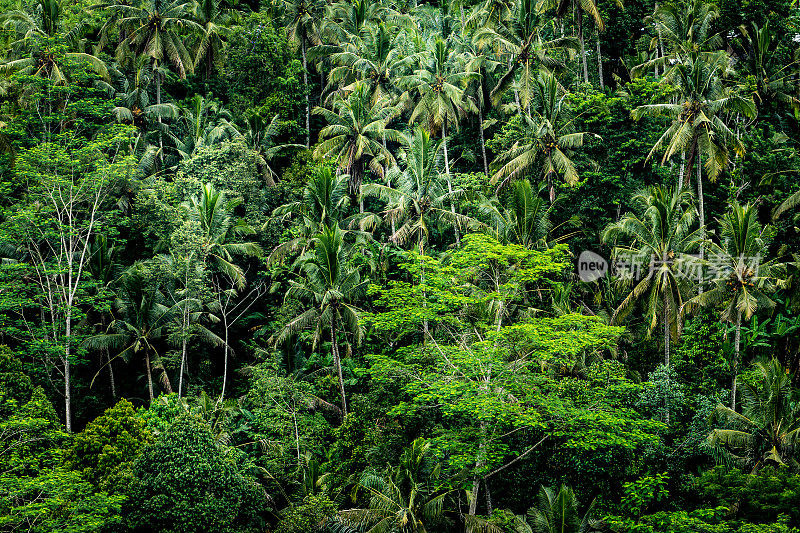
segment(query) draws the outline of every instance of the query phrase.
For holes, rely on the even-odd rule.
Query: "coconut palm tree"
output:
[[[800,430],[800,404],[798,400],[798,391],[791,386],[791,376],[776,359],[754,364],[755,375],[753,381],[741,385],[742,414],[720,404],[716,411],[718,418],[727,422],[729,427],[714,429],[707,440],[723,457],[749,469],[755,473],[768,463],[788,466],[795,470],[800,466],[795,458]]]
[[[305,99],[306,109],[305,117],[306,137],[306,148],[310,148],[310,117],[311,111],[309,97],[308,72],[308,59],[307,50],[309,46],[321,44],[320,33],[320,22],[324,8],[324,3],[320,0],[282,0],[289,40],[295,47],[301,51],[303,66],[304,85],[306,89]]]
[[[694,266],[692,253],[701,245],[700,230],[695,227],[696,211],[691,204],[691,194],[684,190],[655,187],[634,195],[633,204],[638,207],[638,213],[628,213],[617,222],[610,224],[602,234],[603,241],[614,244],[614,258],[623,282],[632,285],[632,290],[613,313],[612,322],[617,323],[623,319],[639,304],[643,304],[648,336],[662,321],[663,331],[665,365],[670,365],[670,341],[678,338],[681,330],[680,311],[694,281],[684,268]],[[628,244],[618,244],[617,239],[626,239]]]
[[[366,162],[370,170],[378,176],[383,177],[384,165],[391,164],[393,158],[383,143],[385,139],[396,140],[398,133],[394,130],[387,128],[388,124],[399,112],[396,108],[387,106],[381,101],[373,103],[368,87],[359,81],[348,95],[335,98],[332,110],[321,107],[314,108],[314,113],[321,115],[328,123],[320,132],[320,142],[314,150],[314,157],[336,161],[341,169],[350,176],[350,194],[359,198]],[[363,212],[363,202],[360,202],[360,211]]]
[[[169,134],[181,159],[188,159],[196,155],[201,148],[231,140],[243,138],[233,122],[231,113],[219,103],[211,98],[206,98],[199,94],[195,94],[186,103],[180,106],[180,121],[185,133],[180,136],[174,133]]]
[[[279,176],[270,165],[271,161],[289,149],[303,149],[303,145],[294,143],[284,144],[277,144],[276,140],[280,135],[283,123],[278,115],[274,115],[268,123],[265,118],[259,111],[249,110],[244,118],[246,128],[243,133],[244,144],[259,154],[259,165],[266,184],[271,187],[275,185],[275,181]]]
[[[591,17],[599,31],[603,31],[604,27],[604,23],[596,4],[595,0],[537,0],[537,10],[541,13],[552,10],[558,20],[562,19],[565,15],[571,11],[575,12],[577,16],[576,20],[577,24],[577,36],[580,47],[580,52],[584,78],[584,83],[589,83],[587,61],[583,28],[583,17],[584,13]]]
[[[348,410],[339,347],[339,335],[344,332],[351,336],[353,344],[358,345],[363,337],[363,331],[359,321],[360,311],[353,303],[365,294],[369,280],[361,277],[358,267],[350,259],[353,253],[345,246],[342,229],[335,225],[324,227],[321,232],[312,239],[312,248],[301,260],[299,277],[292,281],[286,296],[297,298],[309,305],[306,309],[288,322],[272,340],[277,344],[283,344],[289,336],[309,328],[313,331],[312,349],[316,349],[327,330],[330,334],[331,349],[341,397],[342,419],[346,417]]]
[[[234,263],[234,256],[246,256],[257,257],[263,254],[261,247],[256,242],[235,242],[236,237],[255,234],[255,230],[242,220],[234,218],[233,211],[237,204],[236,200],[226,201],[224,193],[218,191],[210,184],[204,184],[199,194],[182,205],[189,219],[195,223],[200,233],[200,262],[212,264],[217,270],[230,278],[239,289],[243,288],[246,282],[243,269]]]
[[[393,230],[390,240],[397,244],[404,244],[410,241],[416,244],[420,254],[424,254],[424,245],[429,240],[431,225],[444,222],[457,226],[466,226],[476,223],[473,219],[453,212],[447,208],[453,198],[461,195],[463,191],[448,191],[447,185],[440,170],[440,151],[442,147],[442,141],[433,139],[425,129],[417,124],[411,135],[403,134],[400,138],[402,148],[398,157],[405,167],[402,171],[397,166],[390,170],[388,180],[392,185],[386,185],[375,183],[363,185],[363,195],[377,197],[388,203],[382,215],[392,224]]]
[[[233,18],[231,12],[221,7],[222,0],[198,0],[193,9],[194,18],[203,27],[197,44],[194,58],[193,69],[197,70],[204,62],[205,66],[204,72],[206,80],[210,77],[213,67],[220,71],[224,64],[226,41],[231,32],[230,27]]]
[[[757,311],[772,308],[776,304],[767,295],[776,288],[776,279],[779,269],[773,261],[766,261],[761,257],[766,247],[762,229],[757,220],[757,209],[751,204],[741,204],[734,200],[730,205],[729,211],[718,221],[721,228],[721,245],[711,244],[708,257],[713,287],[683,304],[685,311],[690,312],[700,307],[722,306],[721,319],[735,326],[734,353],[732,365],[731,409],[736,409],[736,394],[741,341],[742,319],[749,320]]]
[[[125,272],[116,283],[115,317],[106,333],[90,337],[86,342],[86,346],[91,349],[122,349],[110,362],[121,357],[128,363],[135,357],[142,357],[146,371],[150,403],[154,400],[153,371],[157,373],[160,382],[167,392],[172,392],[171,384],[157,349],[157,342],[164,338],[175,311],[174,307],[166,304],[158,282],[147,273],[144,264],[136,263]]]
[[[567,121],[560,111],[564,97],[554,76],[546,72],[540,72],[535,88],[536,97],[535,116],[524,114],[527,129],[525,137],[517,141],[506,154],[502,155],[499,160],[502,165],[492,178],[491,184],[499,184],[498,189],[502,188],[510,181],[524,176],[534,169],[533,175],[542,178],[548,186],[551,203],[555,200],[555,182],[559,177],[569,185],[574,185],[578,180],[578,173],[571,159],[574,150],[582,147],[587,137],[591,135],[599,139],[597,135],[584,132],[574,132],[571,121]]]

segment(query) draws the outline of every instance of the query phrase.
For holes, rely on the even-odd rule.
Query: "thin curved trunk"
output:
[[[334,363],[337,373],[342,405],[342,420],[347,416],[347,405],[342,371],[337,339],[336,318],[334,311],[330,327]]]
[[[731,402],[731,410],[736,410],[736,392],[738,376],[738,369],[740,357],[741,327],[742,317],[742,312],[737,312],[737,318],[735,334],[734,353],[734,359],[732,367],[732,375]]]
[[[489,177],[488,162],[486,152],[485,138],[483,124],[483,115],[482,110],[479,106],[478,112],[479,124],[481,147],[484,171],[487,178]]]
[[[154,399],[154,394],[152,378],[150,357],[149,350],[145,349],[145,360],[149,394],[150,404],[152,404]]]
[[[584,83],[589,83],[588,72],[587,60],[585,48],[585,44],[583,32],[582,15],[582,10],[579,6],[577,10],[577,15],[578,37],[580,45],[581,58],[583,71]]]
[[[307,63],[306,46],[305,37],[301,38],[301,43],[303,67],[303,72],[305,92],[305,108],[306,143],[305,143],[307,150],[310,146],[310,110],[309,95],[308,76]]]
[[[445,165],[446,177],[449,195],[452,195],[453,191],[451,179],[447,144],[446,133],[446,117],[442,124],[442,135]],[[454,227],[456,246],[460,246],[460,236],[458,226],[458,222],[454,220]],[[454,216],[456,213],[455,207],[451,196],[450,205],[451,211]]]
[[[665,364],[669,372],[670,360],[670,338],[669,317],[667,301],[665,296],[663,315],[664,327],[664,340],[665,360]],[[665,405],[666,416],[665,419],[667,425],[670,425],[670,419],[669,404]],[[668,403],[668,398],[664,400]]]
[[[600,33],[599,28],[596,33],[596,39],[597,59],[598,67],[599,85],[601,90],[604,90],[604,78],[601,52]]]
[[[71,310],[67,311],[65,325],[65,346],[64,371],[65,417],[65,425],[67,433],[71,433],[72,429],[71,410],[72,412],[71,399],[71,365],[70,361],[71,351]]]
[[[223,312],[224,342],[224,363],[223,382],[222,389],[219,402],[223,402],[226,390],[228,368],[229,350],[229,334],[228,336],[229,329],[227,321],[227,315]]]
[[[704,205],[703,191],[702,174],[702,155],[698,148],[697,155],[697,184],[698,210],[700,229],[700,234],[701,238],[699,250],[699,256],[701,263],[704,258],[704,242],[706,234],[705,228]],[[702,276],[698,288],[698,294],[702,294],[704,291]]]

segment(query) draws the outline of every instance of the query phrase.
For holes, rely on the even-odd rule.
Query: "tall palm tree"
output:
[[[85,62],[106,81],[110,81],[108,69],[105,63],[94,55],[84,52],[81,45],[80,38],[85,25],[82,21],[72,28],[63,28],[62,6],[59,0],[38,0],[30,10],[20,9],[10,10],[0,14],[0,27],[11,31],[15,40],[11,44],[8,56],[4,62],[0,63],[0,73],[16,72],[50,79],[57,85],[66,84],[70,77],[66,69],[68,61]]]
[[[747,118],[754,118],[757,112],[753,101],[724,86],[722,80],[730,64],[725,52],[707,53],[692,51],[668,68],[661,81],[672,88],[672,102],[639,106],[631,113],[636,120],[646,116],[665,116],[671,119],[671,123],[657,141],[649,153],[648,158],[663,148],[662,164],[679,153],[689,176],[696,160],[698,209],[701,227],[705,225],[702,171],[704,165],[710,180],[715,181],[722,170],[726,168],[730,159],[728,147],[732,146],[736,153],[742,154],[745,147],[726,122],[729,116],[737,114]],[[684,165],[682,161],[678,186],[683,187]]]
[[[154,65],[156,92],[156,104],[161,104],[161,85],[164,77],[161,69],[171,64],[180,78],[184,79],[188,73],[193,73],[194,63],[188,50],[185,45],[185,33],[203,33],[203,27],[192,19],[192,3],[182,0],[142,0],[137,7],[120,3],[110,5],[106,9],[109,14],[109,24],[114,24],[125,33],[125,38],[120,41],[116,50],[117,62],[124,65],[131,59],[144,55],[150,59]]]
[[[134,357],[141,357],[145,365],[150,403],[154,400],[153,371],[158,373],[160,382],[167,392],[172,392],[171,384],[156,347],[158,341],[166,337],[167,327],[172,319],[174,307],[166,305],[158,283],[145,273],[144,265],[137,263],[127,270],[120,278],[116,284],[115,316],[106,333],[91,337],[85,342],[89,349],[122,349],[109,362],[121,357],[128,363]]]
[[[599,31],[603,31],[604,27],[604,23],[596,4],[595,0],[537,0],[537,8],[540,13],[551,10],[553,10],[556,18],[560,20],[571,10],[575,12],[577,16],[577,35],[580,47],[580,52],[584,78],[584,83],[589,83],[587,61],[583,28],[583,17],[584,13],[591,17]]]
[[[183,204],[185,210],[189,219],[196,223],[201,235],[200,250],[200,260],[204,263],[210,263],[225,275],[232,279],[238,288],[243,288],[246,282],[243,269],[234,263],[234,257],[240,255],[257,257],[263,254],[261,246],[254,242],[235,242],[237,237],[254,234],[255,230],[241,219],[234,219],[233,210],[237,204],[236,200],[226,201],[224,193],[218,191],[210,184],[204,184],[199,194]]]
[[[791,385],[791,376],[775,358],[768,361],[755,363],[754,368],[757,374],[753,383],[747,382],[742,388],[742,414],[720,404],[717,408],[717,416],[732,425],[732,429],[713,429],[708,438],[709,443],[726,457],[743,467],[752,468],[753,474],[768,463],[786,465],[796,470],[799,466],[795,458],[800,430],[800,405],[797,392]]]
[[[287,297],[296,297],[309,304],[308,308],[287,323],[274,340],[278,344],[282,344],[291,335],[308,328],[313,330],[313,350],[320,342],[326,330],[330,333],[331,349],[341,397],[342,419],[346,417],[348,410],[339,347],[339,336],[343,331],[351,335],[353,344],[358,345],[363,337],[363,331],[359,322],[360,310],[352,303],[365,294],[369,280],[361,277],[358,267],[351,262],[352,252],[345,246],[342,229],[335,225],[323,229],[312,241],[312,248],[301,261],[299,278],[291,283]]]
[[[274,115],[268,123],[264,116],[258,111],[249,110],[244,118],[245,126],[243,133],[244,144],[259,154],[259,163],[265,183],[269,186],[274,186],[278,175],[269,163],[288,149],[302,149],[303,145],[294,143],[286,144],[277,144],[276,140],[280,135],[283,122],[279,119],[279,115]]]
[[[310,116],[311,112],[309,96],[308,71],[308,61],[307,50],[309,46],[321,44],[320,35],[320,20],[322,16],[324,3],[320,0],[282,0],[285,18],[287,23],[288,36],[291,43],[301,51],[303,66],[304,85],[306,89],[305,99],[306,109],[305,117],[306,135],[306,148],[310,148]]]
[[[206,80],[210,77],[213,67],[220,71],[224,63],[226,42],[230,32],[230,25],[232,20],[231,13],[221,7],[222,0],[199,0],[195,5],[193,10],[194,18],[202,27],[194,58],[193,69],[196,70],[205,62],[205,74]]]
[[[595,521],[591,519],[591,516],[595,501],[591,503],[582,517],[578,512],[579,503],[571,487],[561,485],[557,491],[552,487],[541,487],[538,496],[538,504],[528,510],[525,518],[518,516],[515,522],[516,532],[521,533],[587,533],[594,531]]]
[[[622,281],[633,284],[633,289],[614,312],[612,321],[617,323],[631,312],[637,304],[643,303],[648,335],[662,322],[663,330],[665,364],[670,365],[670,340],[679,338],[680,331],[680,310],[693,281],[683,268],[694,266],[691,255],[701,244],[700,229],[695,229],[696,211],[690,203],[692,195],[686,190],[655,187],[634,195],[633,202],[640,212],[626,214],[622,219],[609,225],[602,234],[603,241],[614,243],[615,265],[628,267],[620,274],[633,274]],[[628,244],[621,245],[616,242],[620,238],[628,240]]]
[[[460,195],[461,191],[449,192],[439,166],[442,141],[433,139],[425,129],[417,124],[411,135],[403,134],[400,138],[402,149],[398,157],[405,167],[402,171],[396,166],[389,172],[389,182],[394,185],[386,185],[374,183],[364,185],[362,189],[365,195],[379,198],[387,202],[383,215],[390,221],[394,229],[390,239],[397,244],[404,244],[409,241],[415,242],[419,250],[420,254],[424,254],[424,245],[429,240],[431,226],[436,223],[446,222],[456,226],[465,226],[475,222],[465,215],[455,214],[447,208],[454,196]]]
[[[561,108],[564,97],[555,78],[551,73],[540,72],[535,88],[537,106],[534,116],[524,115],[527,127],[525,137],[517,141],[506,154],[500,157],[501,168],[492,177],[492,184],[499,184],[499,188],[504,187],[510,180],[524,176],[533,168],[538,168],[533,175],[544,179],[548,187],[551,203],[555,200],[555,180],[561,177],[569,186],[578,182],[578,173],[571,159],[574,150],[583,146],[585,139],[591,135],[599,139],[597,135],[584,132],[575,132],[571,121],[565,120]]]
[[[322,107],[314,108],[314,113],[321,115],[328,123],[320,132],[320,142],[314,150],[315,158],[336,160],[341,169],[350,176],[350,194],[359,198],[366,162],[372,172],[382,177],[384,172],[384,164],[391,164],[392,156],[383,143],[384,139],[396,140],[398,133],[394,130],[387,128],[388,124],[397,114],[397,108],[385,106],[383,100],[373,103],[368,87],[359,81],[348,95],[335,98],[332,111]],[[363,201],[359,210],[363,212]]]
[[[743,205],[733,200],[728,211],[720,221],[722,245],[712,244],[709,251],[710,270],[714,277],[712,281],[714,287],[687,301],[683,306],[688,313],[699,307],[722,306],[721,319],[735,325],[734,354],[732,365],[731,409],[736,409],[736,395],[740,350],[742,319],[749,320],[757,311],[772,308],[775,304],[767,294],[775,289],[778,270],[773,261],[764,261],[762,257],[766,245],[761,227],[757,220],[757,210],[754,205],[747,204]]]

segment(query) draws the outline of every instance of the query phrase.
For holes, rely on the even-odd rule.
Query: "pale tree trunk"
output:
[[[447,144],[446,133],[446,117],[442,124],[442,134],[445,168],[448,190],[449,194],[452,195],[453,191],[451,179]],[[454,227],[456,246],[460,246],[460,236],[458,226],[458,222],[454,220]],[[451,214],[456,215],[455,207],[451,196],[450,202]]]
[[[702,177],[702,157],[698,148],[697,155],[697,184],[698,206],[698,210],[700,229],[700,234],[701,240],[699,250],[699,257],[701,261],[704,259],[704,242],[706,234],[705,225],[703,188]],[[704,290],[702,275],[698,287],[698,294],[702,294]]]
[[[117,396],[116,390],[115,379],[113,368],[112,360],[107,350],[106,352],[107,364],[109,368],[109,373],[110,385],[113,399],[116,400]]]
[[[221,403],[224,399],[226,388],[227,380],[229,348],[229,326],[226,313],[222,313],[223,317],[224,339],[224,363],[223,380],[222,389],[219,402],[220,401]]]
[[[425,282],[424,259],[423,260],[424,252],[424,246],[423,237],[421,234],[418,245],[419,247],[421,265],[420,272],[420,283],[423,287],[422,295],[424,300],[422,302],[423,308],[427,307],[426,291],[424,289]],[[429,323],[426,316],[423,320],[423,345],[425,344],[428,336],[429,328]]]
[[[158,63],[156,63],[156,102],[160,107],[161,101],[161,74],[158,68]],[[163,167],[164,157],[163,136],[161,127],[159,127],[159,157]],[[160,125],[162,124],[162,120],[159,112],[159,115],[157,119]]]
[[[66,339],[65,344],[65,362],[64,366],[65,394],[65,426],[68,433],[72,433],[72,428],[71,413],[72,409],[71,402],[71,365],[70,361],[71,353],[71,310],[68,310],[65,323],[65,335]]]
[[[301,38],[301,43],[303,67],[303,72],[305,91],[305,115],[306,137],[306,141],[305,143],[307,150],[310,146],[310,114],[309,91],[308,78],[307,61],[305,37]]]
[[[333,315],[331,322],[330,330],[331,334],[332,350],[335,365],[338,378],[339,389],[341,397],[342,407],[342,420],[344,420],[347,415],[347,405],[342,372],[341,362],[336,334],[337,334],[336,325],[336,319]]]
[[[656,24],[657,39],[656,50],[656,60],[662,55],[663,50],[661,34],[660,28],[657,22]],[[658,65],[655,65],[654,70],[655,77],[658,79],[659,75]],[[659,7],[659,3],[655,3],[655,11],[657,11]],[[663,70],[666,71],[666,65]]]
[[[597,56],[598,68],[599,84],[601,91],[605,89],[604,82],[604,78],[601,52],[600,33],[599,28],[596,32],[596,40]]]
[[[678,187],[679,192],[683,190],[684,182],[685,165],[686,159],[686,153],[684,149],[681,153],[681,162],[679,170]]]
[[[473,479],[472,490],[471,488],[468,514],[472,516],[476,515],[479,489],[482,477],[476,472],[485,466],[486,429],[485,422],[481,422],[480,428],[481,434],[481,439],[475,465],[476,473]],[[473,528],[468,524],[466,528],[466,533],[473,533]]]
[[[582,65],[583,71],[584,83],[589,83],[588,70],[587,60],[585,48],[585,44],[583,32],[582,15],[582,9],[579,7],[577,10],[577,14],[578,36],[580,44],[580,48]]]
[[[178,394],[180,399],[182,396],[184,377],[184,373],[186,365],[187,351],[187,341],[185,337],[182,341],[182,354],[179,375],[179,389]]]
[[[146,348],[145,353],[145,360],[149,394],[150,404],[152,404],[154,400],[154,392],[152,378],[150,359],[149,351]]]
[[[488,164],[486,152],[485,138],[483,126],[483,116],[482,109],[479,108],[478,112],[481,147],[484,171],[487,178],[489,177]]]
[[[669,373],[670,361],[670,337],[669,318],[667,301],[665,297],[663,314],[664,328],[664,339],[665,361],[666,368]],[[669,407],[667,403],[666,408],[666,424],[669,425],[670,419]]]
[[[742,313],[738,312],[735,332],[734,355],[733,368],[731,396],[731,410],[736,410],[736,392],[738,376],[738,369],[740,357],[741,327],[742,317]]]

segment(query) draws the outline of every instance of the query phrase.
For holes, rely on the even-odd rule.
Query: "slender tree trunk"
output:
[[[660,58],[660,53],[661,41],[662,41],[660,28],[656,22],[656,26],[657,38],[658,42],[656,46],[656,59]],[[659,78],[659,71],[657,63],[654,68],[654,72],[655,78]],[[656,2],[654,11],[657,11],[660,5]],[[666,70],[666,67],[663,68]]]
[[[68,433],[72,433],[72,420],[71,414],[72,410],[71,401],[71,365],[70,361],[71,353],[71,313],[68,309],[65,322],[65,356],[64,375],[65,415],[65,426]]]
[[[468,514],[473,516],[477,513],[477,508],[479,489],[482,478],[477,473],[485,464],[486,431],[485,422],[481,422],[480,428],[481,434],[481,439],[475,465],[476,473],[474,477],[470,497]],[[467,526],[466,533],[472,533],[474,529],[470,526]]]
[[[156,102],[160,107],[161,101],[161,74],[158,68],[158,63],[156,63]],[[159,127],[159,158],[163,167],[164,156],[163,136],[161,127]],[[160,114],[157,119],[160,126],[162,121]]]
[[[697,184],[698,210],[700,229],[700,234],[701,240],[699,250],[699,257],[701,261],[704,259],[704,242],[706,234],[705,226],[704,205],[702,174],[702,156],[698,147],[697,154]],[[698,287],[698,294],[702,294],[704,291],[704,285],[702,275]]]
[[[583,70],[584,83],[589,83],[588,71],[587,58],[585,48],[585,44],[583,32],[582,17],[582,8],[577,8],[577,14],[578,36],[580,44],[581,58]]]
[[[332,349],[334,361],[334,364],[336,368],[342,404],[342,419],[344,420],[347,415],[347,405],[342,372],[341,361],[339,353],[336,331],[336,320],[335,315],[332,318],[330,327],[331,331]]]
[[[686,158],[686,153],[684,149],[681,154],[681,162],[679,170],[678,189],[679,192],[682,191],[684,184],[684,178]]]
[[[442,135],[444,155],[445,167],[448,190],[449,194],[452,195],[453,191],[451,179],[447,144],[446,133],[446,117],[442,124]],[[456,246],[460,246],[460,236],[458,226],[458,222],[454,220],[454,227]],[[455,216],[456,212],[453,201],[451,196],[450,203],[451,213]]]
[[[670,336],[669,319],[667,301],[665,297],[663,314],[664,328],[664,338],[665,360],[665,364],[667,368],[667,372],[669,372],[670,364]],[[666,414],[665,419],[666,424],[670,425],[670,415],[668,401],[668,395],[665,401]]]
[[[152,378],[150,359],[149,350],[145,349],[145,360],[148,385],[150,404],[152,404],[154,400],[154,394]]]
[[[481,147],[484,171],[487,178],[489,177],[488,166],[488,162],[486,153],[485,138],[483,124],[483,115],[482,110],[480,107],[478,111]]]
[[[737,318],[735,334],[734,353],[734,359],[732,367],[733,373],[732,378],[731,401],[731,410],[736,411],[736,392],[738,376],[738,369],[740,357],[741,327],[742,317],[742,312],[737,312]]]
[[[310,114],[309,91],[308,79],[307,60],[305,38],[301,38],[301,43],[303,67],[303,71],[305,91],[305,103],[306,111],[305,115],[306,135],[306,148],[310,148]]]
[[[599,28],[596,32],[596,40],[597,56],[598,68],[599,84],[601,91],[605,88],[604,82],[604,78],[601,52],[600,33]]]
[[[106,351],[106,356],[108,361],[109,373],[110,385],[113,399],[116,400],[117,396],[116,390],[115,379],[113,368],[112,360],[107,350]]]
[[[180,399],[182,396],[184,377],[184,373],[186,364],[187,350],[187,340],[185,337],[182,341],[182,354],[179,375],[179,389],[178,393]]]
[[[423,236],[421,235],[418,243],[421,263],[420,274],[420,283],[423,287],[422,294],[423,299],[422,304],[424,309],[427,305],[426,292],[424,288],[425,282],[424,257],[424,245]],[[426,342],[429,330],[429,323],[426,316],[423,320],[423,346]]]
[[[224,361],[223,382],[222,389],[220,397],[220,403],[224,400],[226,389],[227,379],[229,348],[229,328],[227,320],[227,315],[223,313],[224,341]]]

